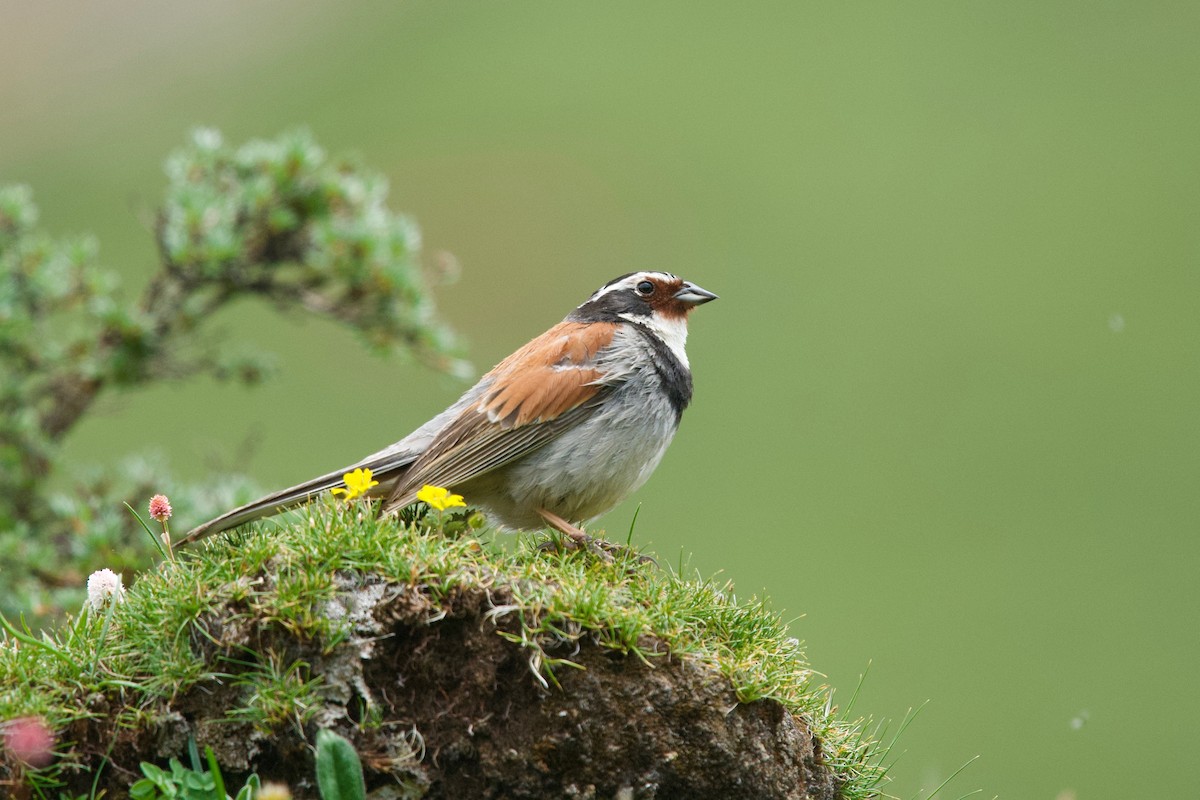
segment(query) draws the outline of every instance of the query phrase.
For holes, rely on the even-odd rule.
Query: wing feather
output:
[[[484,378],[490,380],[478,403],[464,409],[442,429],[397,485],[384,506],[385,512],[400,508],[414,501],[416,491],[425,484],[453,487],[486,473],[536,450],[589,416],[612,389],[596,357],[612,342],[617,326],[611,323],[588,323],[562,322],[505,359]]]

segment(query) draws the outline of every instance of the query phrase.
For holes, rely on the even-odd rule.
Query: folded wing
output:
[[[395,511],[415,501],[416,493],[425,483],[452,488],[520,458],[553,440],[593,412],[613,386],[600,361],[618,330],[614,323],[562,322],[500,363],[481,382],[487,384],[478,401],[464,408],[437,435],[396,486],[382,508],[385,513]]]

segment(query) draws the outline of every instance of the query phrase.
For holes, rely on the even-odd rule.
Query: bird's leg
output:
[[[544,509],[538,509],[537,512],[550,526],[570,537],[576,545],[585,545],[592,539],[582,529],[574,525],[558,515]]]
[[[606,547],[607,543],[589,536],[580,528],[574,525],[558,515],[544,509],[538,509],[537,513],[553,528],[567,535],[570,539],[569,549],[585,549],[593,553],[606,562],[612,563],[614,559]],[[546,542],[539,549],[549,546],[554,549],[558,547],[552,542]]]

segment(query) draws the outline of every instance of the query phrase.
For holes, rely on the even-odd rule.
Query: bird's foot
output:
[[[537,546],[537,550],[541,552],[550,552],[561,553],[565,551],[587,551],[606,563],[615,563],[611,550],[613,546],[603,540],[594,537],[586,536],[579,538],[569,536],[568,537],[553,536]]]
[[[538,546],[539,551],[553,550],[560,553],[562,549],[573,550],[586,550],[607,563],[615,563],[614,555],[624,559],[634,555],[639,563],[651,563],[657,566],[657,562],[653,558],[640,554],[628,547],[616,544],[600,538],[589,536],[580,528],[551,512],[542,510],[538,512],[550,526],[566,535],[565,539],[554,537]]]
[[[586,544],[589,550],[595,553],[600,553],[607,562],[612,563],[614,559],[626,562],[632,560],[639,564],[651,564],[657,567],[658,563],[653,557],[643,554],[629,546],[618,544],[596,537],[587,537],[588,540]]]

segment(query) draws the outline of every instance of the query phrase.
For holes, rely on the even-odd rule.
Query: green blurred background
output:
[[[744,593],[765,592],[786,616],[844,702],[872,663],[857,710],[894,719],[930,700],[903,740],[891,792],[904,798],[929,790],[971,756],[982,755],[947,791],[1017,798],[1193,797],[1200,695],[1191,681],[1200,613],[1200,375],[1200,4],[1180,3],[565,4],[215,2],[190,4],[124,0],[83,5],[0,2],[0,182],[30,182],[51,232],[95,232],[105,261],[136,291],[156,264],[148,222],[164,184],[160,163],[196,124],[218,126],[232,143],[306,124],[331,152],[354,152],[393,181],[393,206],[414,215],[424,232],[426,265],[457,259],[463,280],[438,290],[438,302],[483,369],[558,319],[607,278],[644,266],[674,271],[723,296],[694,315],[690,351],[698,390],[675,444],[650,484],[603,521],[622,536],[641,502],[636,538],[671,563],[682,554],[704,575],[720,570]],[[242,305],[213,322],[231,336],[278,352],[282,375],[253,392],[200,381],[109,399],[68,441],[69,461],[95,464],[153,446],[190,478],[236,463],[265,486],[285,485],[352,460],[399,437],[446,405],[464,386],[411,364],[369,357],[348,333],[331,325]]]

